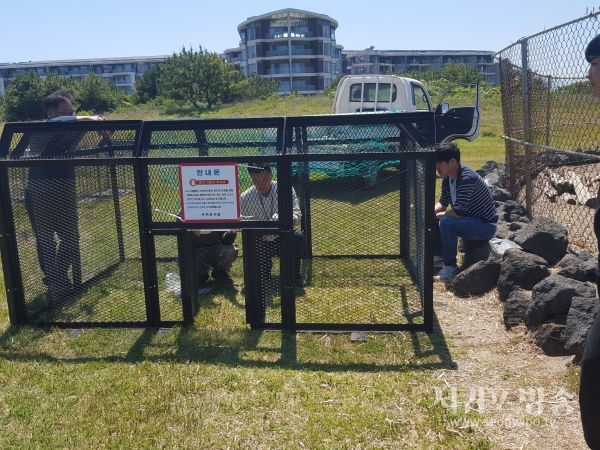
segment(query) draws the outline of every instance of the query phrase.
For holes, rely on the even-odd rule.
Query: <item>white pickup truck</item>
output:
[[[417,80],[391,75],[350,75],[342,78],[339,82],[334,100],[333,109],[334,114],[378,112],[434,112],[435,132],[435,142],[443,142],[463,138],[471,141],[478,137],[479,133],[480,111],[480,96],[478,83],[459,84],[451,87],[443,96],[439,104],[434,108],[428,92],[424,85]],[[461,89],[461,96],[451,95],[457,89]],[[452,100],[452,105],[443,101],[449,96]],[[464,93],[468,93],[466,99]]]

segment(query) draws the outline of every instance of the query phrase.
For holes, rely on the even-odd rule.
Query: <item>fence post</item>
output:
[[[523,135],[525,155],[524,167],[525,177],[525,200],[527,213],[530,219],[532,216],[532,210],[531,200],[532,196],[531,175],[531,150],[528,144],[530,141],[530,113],[529,109],[530,101],[528,59],[528,43],[527,39],[523,39],[521,43],[522,69],[522,89],[523,111]]]
[[[552,84],[552,76],[550,75],[548,76],[547,91],[547,99],[546,122],[546,138],[545,145],[550,147],[550,132],[551,110],[551,100],[552,90],[551,92]]]

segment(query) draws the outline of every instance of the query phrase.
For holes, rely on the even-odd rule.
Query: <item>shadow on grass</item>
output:
[[[347,333],[292,333],[268,331],[234,330],[208,330],[192,326],[169,329],[149,328],[141,330],[104,330],[109,333],[139,333],[132,344],[112,344],[110,349],[91,349],[78,356],[56,356],[50,351],[38,351],[43,341],[57,331],[47,328],[23,327],[9,327],[0,338],[0,357],[9,361],[64,362],[73,364],[100,361],[119,363],[132,363],[151,362],[177,364],[197,363],[222,365],[228,367],[265,368],[319,371],[362,371],[367,372],[447,369],[454,371],[457,367],[453,360],[438,321],[434,314],[434,330],[432,334],[403,332],[399,333],[371,334],[367,342],[351,342]],[[86,333],[92,333],[96,330],[87,330],[67,337],[79,338]],[[334,343],[325,346],[325,338]]]

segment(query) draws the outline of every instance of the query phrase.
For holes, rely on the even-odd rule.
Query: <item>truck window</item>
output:
[[[377,91],[377,83],[364,83],[364,101],[367,102],[389,102],[390,98],[390,83],[379,83],[379,90]],[[392,103],[396,98],[396,85],[392,92]],[[376,98],[376,91],[378,96]]]
[[[416,108],[416,110],[423,110],[430,111],[431,109],[427,96],[424,90],[419,85],[412,84],[412,94],[413,96],[412,101]]]
[[[359,84],[355,84],[351,85],[349,94],[350,94],[349,102],[361,102],[362,94],[362,83],[357,83]]]
[[[380,83],[377,98],[377,102],[390,102],[390,85],[392,89],[391,103],[392,102],[396,101],[397,89],[396,85],[391,85],[387,83]]]
[[[390,102],[390,85],[392,89],[392,97],[391,102],[395,102],[397,95],[397,87],[388,83],[379,83],[379,92],[377,89],[377,83],[364,83],[364,96],[363,100],[366,102]],[[362,88],[362,84],[358,83],[350,86],[350,102],[361,102]],[[377,99],[375,99],[376,93],[377,92]]]

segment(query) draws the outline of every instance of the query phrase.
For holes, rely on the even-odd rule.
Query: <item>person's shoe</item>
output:
[[[436,277],[435,275],[435,279],[439,281],[446,282],[450,281],[452,278],[458,274],[459,270],[457,266],[444,266],[440,271]]]
[[[208,281],[209,277],[208,273],[206,272],[200,272],[197,276],[197,285],[199,286],[203,285]]]
[[[213,269],[212,273],[211,274],[212,278],[216,280],[218,283],[223,284],[233,284],[233,280],[225,270],[219,269]]]
[[[299,287],[303,287],[307,285],[307,283],[305,279],[303,277],[299,276],[300,277],[296,277],[295,281],[295,285]]]

